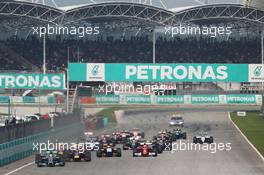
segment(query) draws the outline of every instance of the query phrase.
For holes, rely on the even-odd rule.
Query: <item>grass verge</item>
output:
[[[260,153],[264,156],[264,118],[261,114],[260,112],[247,112],[247,116],[245,117],[241,117],[237,116],[236,112],[231,112],[233,113],[230,113],[232,121],[237,125],[240,129],[253,145],[257,148]]]

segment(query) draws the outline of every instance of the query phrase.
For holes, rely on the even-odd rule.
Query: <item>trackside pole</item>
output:
[[[67,81],[66,84],[67,82],[67,86],[66,89],[67,87],[66,98],[66,113],[69,113],[69,53],[70,55],[69,51],[70,53],[70,49],[68,46],[67,51],[67,58],[68,56],[67,60],[68,58],[67,64],[68,62],[67,67],[66,71],[67,69],[66,73]]]
[[[66,74],[67,78],[67,88],[66,101],[66,112],[69,113],[69,70],[67,67],[67,74],[66,72],[67,76]]]
[[[261,32],[261,62],[263,66],[264,63],[264,29],[262,29]],[[261,88],[262,92],[262,104],[261,108],[262,116],[264,113],[264,96],[263,92],[264,88],[263,89],[264,83],[263,81],[262,83],[262,90]]]
[[[46,74],[46,35],[44,35],[43,40],[43,74]]]
[[[156,38],[155,27],[153,30],[153,42],[152,40],[153,46],[153,64],[157,63],[156,62]]]
[[[38,85],[38,112],[40,115],[41,111],[40,98],[40,87]]]
[[[262,28],[261,30],[261,60],[262,66],[264,63],[264,31]],[[262,85],[261,89],[262,93],[262,101],[261,110],[263,116],[264,113],[264,96],[263,92],[264,88],[263,89],[264,85],[264,82],[261,82],[261,87]]]

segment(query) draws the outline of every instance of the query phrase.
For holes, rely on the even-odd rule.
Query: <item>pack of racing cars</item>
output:
[[[38,167],[44,167],[65,166],[65,162],[77,162],[81,161],[88,162],[92,160],[91,157],[93,151],[98,158],[105,157],[122,157],[122,150],[131,150],[133,157],[155,157],[164,152],[165,151],[172,151],[172,143],[180,139],[187,139],[187,133],[180,128],[175,128],[168,130],[161,130],[149,140],[145,140],[145,134],[140,128],[134,128],[130,130],[126,130],[116,131],[110,134],[102,134],[99,136],[94,136],[93,134],[89,134],[85,133],[85,137],[83,141],[85,144],[84,150],[79,147],[83,145],[77,143],[74,150],[61,148],[58,150],[47,150],[41,153],[37,153],[35,156],[35,162]],[[193,137],[193,144],[210,144],[214,142],[213,136],[208,135],[206,132],[201,132]],[[116,145],[122,145],[121,148]]]

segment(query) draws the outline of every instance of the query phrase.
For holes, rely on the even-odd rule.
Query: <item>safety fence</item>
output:
[[[37,121],[27,122],[16,124],[11,124],[6,126],[0,127],[0,143],[8,142],[13,140],[29,136],[37,133],[44,132],[49,130],[51,126],[51,124],[50,120],[46,119],[48,120],[41,120]]]
[[[75,123],[80,123],[81,113],[80,111],[76,111],[72,114],[66,114],[62,113],[57,117],[55,117],[47,119],[43,119],[35,121],[29,122],[25,122],[17,124],[11,124],[6,126],[0,127],[0,143],[8,142],[17,139],[25,137],[39,133],[43,132],[48,131],[52,128],[59,128]]]
[[[262,104],[262,95],[256,94],[195,94],[191,95],[162,95],[158,96],[154,95],[99,95],[92,97],[81,97],[79,100],[80,104],[141,104],[166,105],[171,104],[169,105],[178,104],[218,104],[223,105],[238,104],[245,104],[258,105]]]
[[[74,138],[82,134],[83,130],[83,125],[80,123],[75,123],[70,125],[55,129],[43,132],[29,136],[11,141],[6,143],[0,144],[0,166],[2,166],[15,161],[18,160],[22,159],[31,155],[38,150],[34,150],[34,145],[38,145],[40,143],[45,143],[48,141],[47,140],[55,142],[63,141]]]
[[[48,96],[43,96],[37,97],[27,96],[21,97],[23,96],[0,96],[0,104],[6,104],[10,103],[15,104],[39,104],[37,103],[46,104],[59,104],[64,103],[64,99],[62,97]]]

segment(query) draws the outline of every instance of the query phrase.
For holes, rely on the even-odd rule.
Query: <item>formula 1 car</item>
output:
[[[132,133],[131,133],[128,131],[123,131],[119,132],[116,132],[112,133],[112,137],[114,141],[116,144],[121,144],[128,140],[131,136],[132,138]]]
[[[115,142],[114,138],[111,137],[111,135],[105,134],[101,135],[101,138],[99,140],[99,145],[100,143],[99,147],[103,146],[101,145],[110,144],[114,146],[112,147],[114,147],[116,143]]]
[[[139,146],[135,149],[133,151],[133,157],[151,157],[149,156],[156,157],[158,155],[158,151],[154,148],[156,147],[153,147],[152,142],[151,144],[144,142],[146,143],[141,143],[140,146]]]
[[[63,155],[65,159],[65,161],[73,161],[77,162],[78,161],[82,161],[82,160],[87,162],[90,161],[91,161],[91,151],[89,150],[65,150],[63,153]]]
[[[169,131],[165,130],[161,130],[163,131],[159,131],[157,135],[152,138],[155,140],[158,138],[161,140],[165,140],[169,142],[170,142],[174,141],[172,139],[172,135]]]
[[[138,137],[132,137],[130,138],[126,141],[123,143],[123,150],[132,150],[136,148],[140,145],[140,141],[139,141]]]
[[[158,135],[167,135],[171,133],[169,131],[165,129],[166,130],[160,130],[158,133]]]
[[[85,141],[86,147],[88,150],[94,151],[98,150],[100,145],[100,141],[99,141],[98,137],[92,136],[88,137],[87,137]]]
[[[198,143],[202,144],[205,143],[210,144],[214,142],[213,137],[208,135],[206,132],[201,132],[200,134],[193,137],[193,143],[197,144]]]
[[[170,118],[169,126],[182,126],[183,128],[184,124],[184,120],[181,116],[181,115],[178,114],[174,115],[176,114],[172,115],[171,120]]]
[[[120,148],[116,148],[112,145],[114,144],[105,144],[103,145],[102,146],[98,151],[97,149],[96,153],[97,157],[121,157],[122,155],[121,150]]]
[[[63,156],[57,153],[59,152],[55,150],[47,150],[43,153],[37,154],[35,156],[35,163],[36,163],[38,167],[46,166],[48,167],[61,166],[65,166],[65,161]]]
[[[170,136],[171,134],[172,141],[176,141],[178,139],[187,139],[187,135],[186,132],[182,132],[182,130],[180,129],[174,129],[170,131]]]
[[[132,135],[133,136],[137,136],[143,138],[145,137],[145,133],[138,128],[134,128],[130,131]]]
[[[164,138],[160,137],[154,137],[153,141],[152,142],[153,147],[156,149],[159,154],[163,152],[164,151],[171,151],[172,149],[172,141],[169,139]]]
[[[62,145],[59,149],[58,154],[62,156],[63,156],[64,160],[68,162],[71,161],[88,161],[86,162],[91,161],[91,149],[87,149],[88,147],[88,146],[84,144],[79,144],[77,143],[73,145],[72,144],[70,149],[68,148],[64,148]]]

